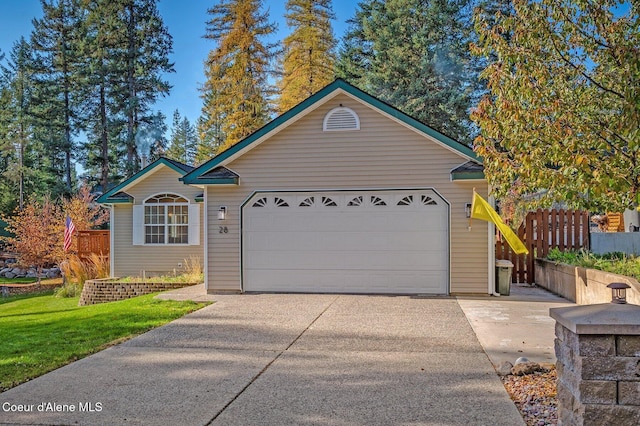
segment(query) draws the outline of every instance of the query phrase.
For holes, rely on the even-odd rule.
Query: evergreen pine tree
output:
[[[276,44],[263,44],[262,39],[275,32],[275,24],[268,22],[268,14],[260,12],[262,0],[222,0],[207,11],[211,18],[207,23],[205,38],[213,40],[216,44],[216,48],[210,51],[205,66],[205,81],[202,97],[204,101],[202,116],[207,118],[203,125],[211,125],[213,120],[220,120],[220,132],[215,131],[219,135],[224,135],[224,139],[219,148],[226,149],[263,125],[270,116],[269,98],[273,91],[269,82],[271,63],[276,54]],[[200,134],[209,132],[200,127]]]
[[[477,74],[469,52],[472,23],[470,17],[471,0],[399,0],[393,1],[367,0],[359,3],[356,13],[343,40],[337,67],[339,76],[369,92],[449,136],[469,144],[473,138],[473,126],[468,116],[472,101],[471,95],[477,88]]]
[[[156,5],[158,0],[118,0],[122,5],[121,13],[123,17],[118,29],[118,37],[123,37],[124,45],[118,51],[121,55],[120,59],[125,67],[121,70],[124,83],[124,90],[118,94],[118,102],[125,116],[126,124],[126,163],[124,169],[126,176],[130,176],[139,170],[139,158],[135,140],[136,133],[143,122],[150,125],[153,115],[150,111],[151,105],[161,96],[167,95],[171,89],[167,81],[162,79],[162,73],[174,72],[173,64],[169,62],[168,56],[172,51],[172,38],[163,22]]]
[[[18,191],[16,199],[19,208],[23,209],[27,191],[26,184],[31,170],[29,166],[29,152],[33,129],[33,119],[31,113],[33,105],[33,92],[32,77],[30,72],[32,60],[30,46],[23,37],[13,45],[6,65],[0,65],[0,78],[2,82],[2,89],[0,110],[2,110],[0,126],[0,145],[5,162],[6,168],[2,170],[3,180],[8,180]]]
[[[33,20],[34,28],[31,37],[31,45],[34,52],[33,76],[36,89],[34,114],[37,119],[38,127],[37,138],[47,147],[53,168],[52,173],[63,178],[67,193],[71,193],[73,172],[72,157],[74,149],[73,134],[78,127],[76,122],[78,118],[78,83],[77,78],[78,54],[77,41],[83,38],[81,22],[84,16],[78,0],[59,0],[49,3],[42,0],[43,18]]]
[[[207,161],[219,151],[224,141],[224,135],[222,132],[222,126],[224,114],[222,110],[217,108],[203,108],[202,115],[198,118],[197,129],[199,142],[196,151],[195,160],[194,164],[201,164]],[[215,94],[211,91],[203,92],[204,105],[215,105]]]
[[[283,76],[280,82],[279,112],[284,112],[313,94],[331,82],[335,76],[335,66],[336,58],[335,51],[336,43],[331,24],[331,19],[335,19],[330,0],[288,0],[286,4],[287,12],[285,16],[287,24],[293,30],[284,40],[284,49],[282,65]]]
[[[169,144],[169,147],[166,152],[166,157],[191,165],[194,164],[197,151],[198,143],[197,136],[195,128],[186,117],[181,117],[179,111],[175,110],[174,112]]]
[[[172,40],[157,10],[155,0],[86,0],[84,4],[87,9],[86,30],[87,34],[83,43],[83,67],[87,90],[85,96],[92,121],[88,126],[89,140],[85,148],[86,168],[92,176],[99,175],[100,184],[107,189],[109,183],[134,174],[140,168],[140,157],[136,141],[136,133],[143,128],[146,133],[156,116],[150,109],[157,98],[168,93],[170,88],[167,82],[161,78],[161,73],[173,71],[173,65],[167,60],[172,48]]]

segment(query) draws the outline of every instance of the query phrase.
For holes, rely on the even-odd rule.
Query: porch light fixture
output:
[[[465,210],[466,218],[470,218],[471,216],[471,212],[472,204],[470,203],[466,203],[465,206]]]
[[[225,206],[220,206],[217,216],[218,220],[225,220],[227,216],[227,207]]]
[[[628,284],[620,282],[615,282],[606,286],[612,289],[612,298],[611,303],[618,304],[627,304],[626,297],[626,289],[631,287]]]

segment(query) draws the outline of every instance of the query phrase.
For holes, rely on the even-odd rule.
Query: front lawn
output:
[[[115,302],[78,307],[78,298],[57,298],[50,294],[12,296],[6,299],[0,299],[0,392],[83,357],[99,351],[115,343],[123,341],[171,321],[206,305],[202,303],[155,300],[153,294]]]

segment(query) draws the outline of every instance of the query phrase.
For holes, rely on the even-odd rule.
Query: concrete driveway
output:
[[[216,303],[162,327],[0,394],[0,424],[51,424],[238,425],[523,425],[523,421],[508,396],[456,300],[452,298],[422,298],[383,296],[258,294],[215,296]],[[11,411],[19,405],[34,411],[25,412]]]

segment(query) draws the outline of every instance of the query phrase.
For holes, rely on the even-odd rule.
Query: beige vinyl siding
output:
[[[319,106],[309,114],[225,166],[240,175],[240,185],[236,187],[207,187],[209,211],[214,213],[222,204],[229,207],[229,218],[225,223],[229,233],[219,234],[215,215],[209,214],[209,240],[208,291],[227,290],[240,290],[241,269],[240,260],[240,206],[254,191],[360,189],[435,188],[450,205],[450,230],[451,293],[487,293],[488,273],[487,242],[487,223],[475,221],[470,232],[463,205],[472,200],[472,190],[474,185],[481,194],[486,195],[486,182],[463,183],[450,181],[450,170],[467,161],[467,159],[385,116],[369,106],[342,94]],[[322,125],[325,114],[340,104],[355,111],[359,115],[361,126],[360,131],[322,132]]]
[[[204,240],[203,233],[204,227],[200,226],[200,245],[175,245],[157,246],[133,245],[133,206],[129,204],[114,204],[112,224],[114,235],[114,247],[111,253],[114,257],[115,269],[112,273],[113,276],[140,276],[144,270],[148,273],[161,273],[179,271],[178,263],[181,262],[184,266],[184,259],[194,256],[200,257],[204,261],[203,254]],[[195,197],[202,193],[201,189],[184,185],[178,180],[182,175],[163,165],[159,165],[155,171],[147,175],[130,187],[124,190],[134,198],[134,203],[139,206],[146,198],[161,193],[172,193],[181,195],[188,199],[190,203],[195,203]],[[199,203],[201,222],[203,221],[204,213],[203,203]]]

